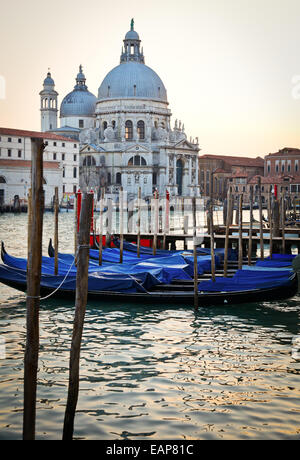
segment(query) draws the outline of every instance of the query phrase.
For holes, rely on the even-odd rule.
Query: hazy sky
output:
[[[122,42],[133,17],[144,48],[145,62],[159,74],[167,89],[173,124],[176,117],[184,122],[187,136],[198,137],[202,153],[259,156],[286,146],[300,148],[300,0],[140,0],[136,2],[92,0],[19,0],[1,1],[0,30],[0,126],[40,130],[39,92],[49,67],[56,84],[60,103],[65,95],[73,89],[79,64],[83,65],[89,90],[97,95],[98,88],[106,74],[119,63]]]

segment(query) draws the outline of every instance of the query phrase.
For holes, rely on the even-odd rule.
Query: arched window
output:
[[[108,126],[106,121],[104,121],[102,125],[103,127],[103,132],[107,127]]]
[[[83,166],[88,166],[88,167],[92,166],[96,166],[96,161],[94,157],[90,155],[88,155],[88,156],[84,158],[83,162]]]
[[[133,166],[131,165],[138,166],[145,166],[147,165],[146,160],[142,157],[138,155],[135,156],[130,158],[128,162],[128,166]]]
[[[131,120],[127,120],[125,124],[125,136],[126,140],[132,140],[133,138],[133,124]]]
[[[141,140],[145,139],[145,126],[144,121],[140,120],[139,122],[138,120],[137,126],[138,138]]]
[[[121,174],[119,171],[116,175],[116,184],[121,185],[122,181],[121,183]]]
[[[6,183],[6,181],[5,177],[1,176],[0,177],[0,183]]]
[[[110,185],[111,183],[111,173],[108,173],[107,176],[107,184]]]

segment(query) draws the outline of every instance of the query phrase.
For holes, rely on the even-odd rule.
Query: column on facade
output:
[[[190,159],[187,159],[183,160],[183,174],[182,183],[183,187],[182,194],[185,195],[189,196],[190,195],[191,187],[191,170],[190,165],[191,167]]]
[[[195,180],[196,192],[196,196],[199,196],[200,192],[200,189],[199,184],[200,186],[199,179],[199,168],[198,159],[196,155],[195,157],[195,161],[196,165],[195,172]]]
[[[125,140],[125,113],[123,112],[122,111],[120,120],[121,122],[120,133],[121,137],[121,141],[124,142]]]
[[[177,157],[174,153],[173,166],[173,184],[176,185],[176,167]]]
[[[133,140],[137,142],[138,140],[137,123],[137,117],[133,117],[135,118],[132,118],[133,128]]]

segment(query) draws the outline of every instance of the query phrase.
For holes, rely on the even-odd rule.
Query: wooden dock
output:
[[[158,247],[163,247],[163,243],[164,237],[166,242],[166,249],[179,249],[177,242],[183,242],[184,249],[188,249],[193,239],[193,235],[190,233],[186,234],[182,233],[170,233],[168,234],[158,233],[157,236]],[[285,229],[285,253],[291,253],[292,246],[296,246],[300,255],[300,228],[288,228]],[[216,248],[224,248],[225,244],[225,227],[221,227],[215,228],[214,237]],[[235,226],[230,227],[229,242],[229,248],[237,247],[239,239],[238,228]],[[205,233],[197,235],[199,247],[210,248],[211,238],[207,232],[203,232]],[[252,231],[252,252],[255,253],[260,242],[260,230],[255,228]],[[246,255],[249,242],[249,229],[244,226],[242,235],[243,249],[243,255]],[[137,233],[124,233],[123,236],[125,241],[137,243]],[[282,243],[282,236],[273,236],[272,239],[274,247],[280,252]],[[263,229],[263,240],[264,244],[270,244],[270,239],[269,229]],[[153,241],[154,237],[154,233],[141,233],[139,238]],[[115,237],[119,238],[120,234],[114,234]]]

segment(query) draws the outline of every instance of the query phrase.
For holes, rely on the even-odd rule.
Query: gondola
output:
[[[296,294],[298,289],[297,275],[290,270],[258,268],[247,269],[245,266],[244,270],[238,270],[232,278],[220,278],[215,281],[200,281],[198,285],[198,297],[199,307],[257,302],[288,299]],[[89,300],[104,301],[111,301],[138,302],[154,304],[160,303],[165,305],[169,304],[194,305],[193,279],[182,280],[173,280],[170,284],[155,282],[155,276],[148,279],[147,284],[137,277],[129,274],[103,272],[89,273],[88,296]],[[41,274],[41,297],[53,294],[53,297],[70,298],[74,299],[76,290],[76,273],[72,273],[64,279],[64,275]],[[0,267],[0,282],[15,289],[25,292],[27,284],[26,270],[3,264]]]

